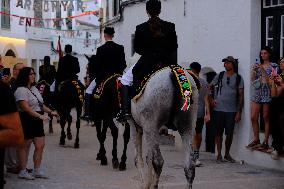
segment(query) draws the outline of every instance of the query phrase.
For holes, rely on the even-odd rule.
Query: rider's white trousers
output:
[[[122,76],[121,79],[120,78],[122,84],[128,86],[132,86],[133,84],[133,77],[132,70],[135,65],[135,64],[129,68]]]
[[[91,95],[96,86],[96,83],[94,78],[86,90],[86,94],[90,94]]]

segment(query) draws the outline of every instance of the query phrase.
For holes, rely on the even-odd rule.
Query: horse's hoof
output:
[[[65,140],[60,140],[59,146],[60,145],[64,146],[65,144]]]
[[[79,144],[77,143],[75,143],[74,146],[74,148],[78,149],[79,148]]]
[[[112,162],[113,169],[118,169],[119,165],[119,163],[118,159],[113,159]]]
[[[98,152],[96,159],[97,160],[101,160],[102,159],[102,155],[99,153]]]
[[[120,162],[119,167],[119,171],[125,171],[126,170],[126,166],[125,162]]]
[[[104,166],[108,165],[107,158],[106,157],[102,157],[101,160],[101,165]]]
[[[70,133],[71,134],[67,134],[67,138],[68,140],[72,140],[72,134]]]

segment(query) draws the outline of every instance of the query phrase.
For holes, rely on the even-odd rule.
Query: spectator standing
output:
[[[7,172],[18,174],[20,170],[20,166],[18,150],[16,147],[9,147],[5,149],[5,167],[6,165]],[[19,72],[24,66],[24,64],[22,63],[16,63],[13,67],[13,75],[11,79],[10,80],[10,86],[12,91],[12,95],[14,93],[17,87],[16,86],[16,80],[18,76]]]
[[[211,120],[210,119],[210,115],[209,96],[209,87],[207,82],[203,79],[199,77],[199,74],[201,70],[201,66],[198,62],[194,62],[190,64],[190,69],[196,76],[199,80],[200,84],[199,94],[198,105],[198,109],[196,125],[195,129],[194,142],[194,147],[195,153],[197,153],[198,154],[198,158],[196,161],[196,166],[200,166],[202,164],[200,160],[199,161],[199,152],[202,140],[202,132],[204,124],[205,121],[206,123]]]
[[[223,134],[225,129],[226,140],[225,141],[225,151],[224,160],[228,162],[234,163],[235,161],[230,154],[230,150],[233,139],[233,136],[235,123],[238,123],[241,119],[241,115],[243,107],[244,95],[244,83],[242,78],[237,72],[237,61],[233,56],[228,56],[222,60],[224,63],[225,71],[221,72],[217,75],[216,75],[211,84],[215,87],[214,92],[214,97],[213,104],[214,108],[212,117],[213,123],[216,128],[216,133],[215,142],[217,146],[217,163],[223,162],[222,153],[221,155],[222,148]]]
[[[26,66],[22,63],[16,63],[13,67],[13,73],[12,77],[10,81],[10,85],[13,93],[15,92],[17,87],[16,84],[16,80],[19,74],[20,70],[24,67]]]
[[[5,155],[4,147],[14,146],[17,145],[21,145],[24,141],[23,130],[22,132],[21,124],[14,97],[9,87],[1,81],[0,82],[0,105],[1,103],[0,110],[0,189],[4,189],[4,153]]]
[[[253,140],[247,147],[254,149],[260,149],[265,151],[269,149],[269,145],[268,143],[270,131],[269,114],[269,108],[271,100],[271,89],[269,85],[269,78],[273,70],[280,69],[276,63],[272,63],[271,60],[272,55],[272,51],[270,47],[264,47],[260,52],[260,64],[256,63],[253,67],[251,76],[253,89],[253,93],[251,101],[251,119],[253,131]],[[261,108],[263,112],[263,117],[265,128],[265,136],[264,140],[262,144],[260,144],[259,135],[259,122],[258,122],[260,114]]]
[[[284,104],[284,87],[283,89],[284,83],[284,58],[281,58],[279,64],[280,62],[280,71],[281,71],[279,75],[275,76],[272,75],[272,78],[270,79],[271,91],[272,100],[270,108],[270,116],[271,132],[273,141],[272,142],[272,146],[274,150],[271,154],[271,157],[276,160],[280,157],[278,156],[284,154],[283,148],[284,146],[284,108],[283,110]]]
[[[43,100],[37,88],[34,86],[35,82],[35,73],[33,68],[28,67],[24,67],[20,72],[16,82],[18,88],[15,92],[16,101],[19,109],[25,139],[25,143],[19,150],[21,170],[18,176],[20,178],[31,180],[37,177],[42,178],[46,178],[46,177],[41,168],[41,163],[45,142],[43,125],[43,121],[48,120],[48,116],[44,116],[44,112],[49,113],[54,116],[58,116],[58,114],[52,111],[44,105]],[[33,156],[34,164],[34,170],[32,175],[27,170],[27,164],[29,155],[29,151],[31,143],[34,143],[35,148]]]

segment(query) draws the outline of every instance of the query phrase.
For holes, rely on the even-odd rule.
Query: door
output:
[[[273,62],[278,62],[276,61],[280,59],[279,58],[284,56],[284,0],[263,0],[262,3],[262,46],[268,46],[272,48],[274,53]]]

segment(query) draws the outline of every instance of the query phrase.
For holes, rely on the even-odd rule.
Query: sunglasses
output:
[[[230,83],[230,77],[227,77],[227,82],[226,82],[228,86]]]
[[[37,73],[33,72],[28,75],[37,75],[35,74]]]

